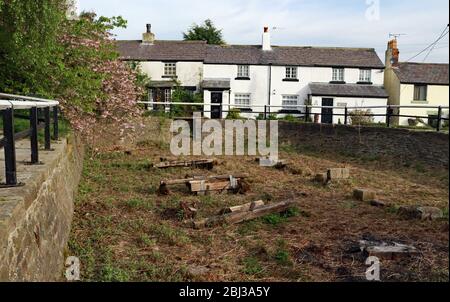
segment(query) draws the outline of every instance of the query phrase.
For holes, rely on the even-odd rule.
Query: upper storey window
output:
[[[237,76],[239,78],[250,78],[249,65],[238,65],[238,69]]]
[[[293,80],[298,79],[298,68],[296,67],[288,66],[290,67],[286,67],[286,79],[290,79]]]
[[[177,70],[176,67],[176,63],[174,62],[167,62],[165,63],[164,64],[164,76],[167,77],[176,77]]]
[[[345,80],[345,72],[344,68],[333,68],[333,72],[332,79],[333,82],[344,82]]]

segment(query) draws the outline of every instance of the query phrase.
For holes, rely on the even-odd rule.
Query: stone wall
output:
[[[30,153],[28,140],[17,142],[18,178],[26,186],[7,189],[0,189],[0,281],[54,281],[61,280],[64,267],[65,251],[70,231],[74,208],[74,198],[80,178],[82,169],[84,152],[81,142],[72,136],[52,145],[53,151],[40,151],[40,159],[44,165],[28,166],[21,162],[29,160]],[[1,150],[0,161],[0,167],[4,172],[3,163],[3,150]]]
[[[331,155],[335,154],[375,161],[387,160],[395,165],[402,166],[422,165],[433,168],[448,169],[449,163],[449,135],[444,133],[420,131],[414,131],[406,129],[395,129],[376,127],[356,127],[340,125],[305,124],[279,122],[279,134],[281,142],[290,144],[300,150]]]

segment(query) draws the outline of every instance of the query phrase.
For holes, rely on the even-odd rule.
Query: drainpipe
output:
[[[269,64],[269,88],[268,103],[269,107],[271,104],[272,87],[272,64]],[[270,109],[269,110],[270,112]]]

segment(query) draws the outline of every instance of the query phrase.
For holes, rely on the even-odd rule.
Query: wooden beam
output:
[[[285,211],[294,206],[298,205],[298,201],[289,200],[256,208],[252,211],[248,211],[231,213],[223,215],[215,216],[209,218],[187,222],[186,223],[191,225],[194,229],[199,229],[219,226],[226,224],[235,224],[255,219],[274,213],[280,213]]]
[[[217,165],[217,161],[215,160],[194,160],[192,161],[172,161],[162,162],[153,166],[156,168],[163,169],[175,167],[193,167],[211,169],[216,165]]]
[[[224,209],[219,212],[219,215],[241,212],[252,211],[258,208],[265,206],[265,205],[264,201],[260,200],[258,201],[257,201],[249,203],[242,205],[231,207]]]

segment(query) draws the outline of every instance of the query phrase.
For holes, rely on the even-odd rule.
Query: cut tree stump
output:
[[[189,167],[202,169],[206,169],[210,170],[214,168],[214,166],[218,164],[219,163],[215,160],[195,160],[191,161],[164,161],[158,164],[154,164],[154,168],[163,169],[178,167]]]
[[[244,211],[240,211],[236,212],[212,217],[200,220],[191,221],[185,222],[187,225],[191,225],[193,228],[198,229],[214,227],[226,224],[235,224],[247,221],[252,220],[274,213],[280,213],[285,211],[294,206],[298,205],[297,201],[290,200],[264,206],[258,207],[252,210]]]
[[[189,178],[172,180],[165,180],[161,181],[159,191],[159,195],[166,195],[171,194],[167,186],[180,185],[185,185],[189,188],[192,193],[200,194],[204,194],[210,191],[223,191],[230,190],[237,191],[234,193],[240,193],[245,194],[249,189],[249,185],[243,180],[250,176],[247,174],[239,174],[234,176],[232,175],[204,176],[197,176]]]

